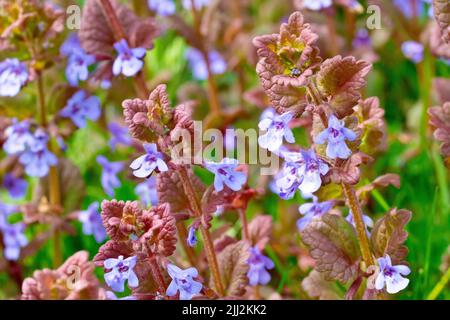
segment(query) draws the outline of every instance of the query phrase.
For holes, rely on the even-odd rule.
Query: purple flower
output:
[[[151,175],[156,168],[161,172],[167,171],[168,169],[167,165],[163,159],[163,154],[157,151],[157,146],[153,143],[151,144],[143,144],[146,154],[141,156],[136,159],[130,164],[130,168],[134,170],[133,175],[140,178],[145,178]]]
[[[84,81],[88,79],[89,73],[88,67],[95,63],[95,57],[91,55],[87,54],[83,50],[79,49],[81,50],[76,50],[69,56],[68,61],[65,72],[69,83],[72,86],[77,86],[80,81]]]
[[[354,38],[352,43],[354,48],[369,47],[373,46],[372,45],[372,42],[368,30],[364,28],[360,28],[357,32],[355,38]]]
[[[332,5],[332,0],[304,0],[303,3],[304,7],[310,10],[318,11],[329,7]]]
[[[317,156],[313,150],[311,150],[296,152],[284,152],[282,155],[285,160],[284,166],[276,182],[280,197],[284,199],[289,199],[293,197],[297,189],[301,190],[302,193],[309,194],[316,191],[320,188],[322,181],[320,176],[328,173],[329,169],[328,165],[320,159]]]
[[[205,168],[211,172],[215,174],[214,185],[216,191],[219,192],[223,190],[224,184],[234,191],[240,190],[245,183],[247,179],[246,174],[242,172],[236,171],[237,166],[239,165],[238,160],[229,158],[225,158],[219,163],[205,161]]]
[[[421,62],[423,60],[424,54],[424,47],[421,43],[413,41],[407,41],[402,44],[401,48],[404,55],[407,58],[416,64]]]
[[[55,166],[58,161],[57,157],[51,152],[47,148],[47,144],[49,139],[47,134],[41,129],[37,129],[34,135],[34,139],[31,145],[27,150],[23,152],[19,158],[19,162],[25,166],[25,171],[29,176],[36,177],[43,177],[47,175],[51,166]]]
[[[83,233],[86,235],[94,235],[95,240],[99,243],[103,242],[106,238],[106,231],[103,225],[102,220],[100,214],[98,210],[99,208],[99,202],[95,202],[88,206],[87,210],[79,212],[78,219],[83,225]]]
[[[426,0],[393,0],[394,4],[407,18],[411,18],[415,16],[420,16],[425,10],[424,2],[429,2]]]
[[[17,206],[8,204],[5,204],[0,202],[0,226],[7,221],[8,217],[12,214],[16,212],[17,212]]]
[[[156,187],[156,177],[154,176],[150,176],[152,177],[147,178],[144,182],[140,183],[136,186],[135,191],[136,195],[138,195],[142,203],[146,206],[156,206],[158,203],[158,199]]]
[[[137,260],[136,256],[132,256],[125,259],[121,254],[117,259],[113,258],[106,259],[104,262],[104,268],[111,271],[104,274],[104,278],[108,286],[112,288],[113,291],[118,292],[124,292],[124,282],[128,280],[128,286],[133,289],[139,285],[139,281],[133,269],[135,267]]]
[[[147,0],[149,9],[155,12],[159,15],[164,16],[169,16],[174,14],[176,10],[176,8],[175,3],[171,0]]]
[[[194,0],[194,5],[197,10],[201,9],[202,7],[206,7],[210,2],[210,0]],[[183,0],[182,3],[183,7],[187,10],[191,10],[192,8],[192,0]]]
[[[107,300],[137,300],[135,296],[131,295],[120,298],[117,297],[114,292],[110,291],[106,291],[105,294],[106,301]]]
[[[63,56],[68,57],[76,51],[82,49],[78,35],[75,33],[71,33],[61,46],[60,49],[60,54]]]
[[[313,196],[313,203],[308,203],[302,204],[299,208],[299,213],[305,216],[301,218],[297,221],[297,226],[300,231],[304,230],[309,223],[310,223],[313,218],[322,216],[331,210],[333,206],[333,201],[318,202],[318,198],[315,196]]]
[[[188,245],[191,247],[194,247],[197,243],[198,240],[195,233],[196,231],[196,230],[192,225],[189,229],[187,240],[186,240]]]
[[[75,93],[68,101],[66,105],[60,112],[62,117],[70,118],[77,127],[81,128],[85,127],[88,119],[95,121],[100,117],[101,111],[100,105],[100,101],[97,97],[93,96],[88,97],[84,90],[80,90]]]
[[[248,261],[249,266],[249,270],[247,276],[249,279],[249,285],[254,286],[259,284],[263,285],[267,285],[271,278],[270,274],[267,270],[273,269],[274,265],[273,261],[269,258],[263,255],[256,246],[251,248],[250,249],[250,257]]]
[[[21,222],[10,224],[8,222],[0,220],[0,230],[3,234],[4,252],[4,257],[8,260],[17,260],[19,257],[21,248],[27,245],[28,241],[24,233],[25,228],[25,224]]]
[[[103,156],[97,156],[97,162],[103,169],[101,177],[101,183],[104,190],[106,194],[110,196],[114,196],[114,189],[120,187],[121,183],[117,176],[117,175],[123,168],[123,162],[110,162]]]
[[[13,174],[7,173],[4,177],[3,184],[4,188],[6,188],[12,198],[21,198],[25,195],[26,191],[28,185],[26,180],[15,177]]]
[[[193,296],[199,293],[202,289],[202,284],[199,282],[194,280],[194,278],[198,277],[198,273],[197,269],[192,267],[184,270],[181,269],[175,265],[171,264],[167,264],[167,270],[172,280],[167,289],[165,293],[169,296],[175,296],[179,291],[179,300],[191,300]]]
[[[116,76],[121,73],[126,76],[129,77],[136,75],[142,68],[144,64],[142,60],[146,53],[146,50],[143,48],[136,48],[130,49],[126,40],[123,39],[113,45],[118,53],[113,65],[113,74]]]
[[[405,276],[409,274],[410,270],[407,266],[399,265],[393,266],[391,260],[390,256],[386,254],[384,258],[378,258],[378,262],[380,269],[380,271],[375,281],[375,289],[379,290],[383,289],[386,284],[386,289],[388,293],[393,294],[397,293],[402,290],[406,288],[409,282],[408,278],[403,278],[402,275]]]
[[[186,57],[189,63],[191,69],[193,73],[194,78],[198,80],[204,80],[208,78],[208,73],[204,58],[201,52],[193,48],[189,48],[186,52]],[[208,54],[208,58],[210,65],[212,74],[221,74],[225,72],[227,67],[226,63],[219,53],[216,51],[210,51]]]
[[[333,115],[330,115],[328,122],[328,128],[324,130],[314,138],[315,143],[320,144],[328,143],[326,151],[326,154],[329,158],[334,159],[339,158],[343,159],[347,159],[351,155],[351,151],[346,144],[344,140],[354,141],[356,138],[356,134],[351,130],[345,127],[344,122],[339,120]]]
[[[8,96],[12,97],[18,94],[21,88],[26,82],[28,78],[28,71],[26,65],[15,58],[11,59],[7,59],[1,62],[0,63],[0,96]]]
[[[283,142],[283,138],[289,143],[294,143],[295,139],[291,130],[289,127],[289,123],[293,117],[293,112],[286,112],[285,114],[279,115],[275,113],[265,113],[264,118],[260,121],[258,126],[260,130],[264,130],[267,132],[258,138],[258,142],[261,147],[267,149],[272,152],[278,150],[281,146]]]
[[[130,146],[132,143],[132,139],[130,135],[129,136],[128,128],[124,126],[122,126],[118,123],[116,122],[112,122],[108,124],[108,129],[111,133],[111,137],[109,141],[109,144],[112,151],[116,149],[117,144],[121,144],[126,146]]]
[[[372,228],[374,224],[372,219],[368,216],[363,214],[362,218],[363,220],[367,235],[370,237],[370,233],[368,229],[369,227]],[[349,213],[347,217],[346,216],[346,220],[356,228],[356,223],[355,225],[354,217],[352,211],[349,211]]]
[[[5,130],[5,135],[7,138],[3,146],[3,148],[7,154],[12,155],[25,151],[33,142],[34,138],[30,130],[30,123],[26,120],[18,123],[17,119],[13,119],[13,124]]]

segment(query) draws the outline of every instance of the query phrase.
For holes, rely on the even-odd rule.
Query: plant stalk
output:
[[[224,296],[225,294],[224,288],[218,266],[217,258],[215,253],[212,239],[209,230],[204,227],[203,224],[200,224],[199,229],[203,239],[206,252],[207,261],[211,269],[211,272],[215,287],[219,296]],[[202,212],[200,203],[190,179],[184,166],[180,166],[178,172],[181,181],[183,185],[183,188],[190,203],[191,208],[193,211],[196,217],[202,217]]]
[[[57,167],[52,165],[49,170],[49,201],[52,208],[58,208],[61,204],[60,185]],[[48,123],[47,120],[47,112],[45,98],[45,94],[43,82],[42,74],[39,70],[37,73],[37,82],[38,104],[39,122],[42,127],[46,128]],[[59,230],[53,229],[53,248],[54,252],[53,261],[53,266],[56,268],[62,264],[62,255],[60,234]],[[49,142],[49,150],[57,156],[57,148],[52,138]]]
[[[369,243],[364,222],[363,221],[363,213],[358,199],[354,190],[353,186],[348,184],[342,183],[343,190],[348,202],[349,207],[352,212],[355,223],[358,238],[362,256],[367,268],[372,265],[374,265],[374,262]]]
[[[242,234],[243,240],[248,241],[250,240],[248,225],[248,223],[246,215],[246,210],[242,208],[238,210],[242,223]]]

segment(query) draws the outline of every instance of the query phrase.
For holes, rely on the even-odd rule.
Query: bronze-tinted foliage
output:
[[[104,200],[101,206],[101,215],[103,223],[110,238],[116,241],[125,241],[129,239],[132,234],[137,234],[139,229],[137,222],[138,218],[143,214],[143,210],[140,207],[138,201],[118,201],[114,199],[110,201]]]
[[[450,102],[446,102],[442,107],[438,107],[438,106],[430,108],[428,112],[430,116],[430,124],[435,127],[434,136],[436,140],[442,142],[441,149],[441,153],[446,159],[448,165],[450,162]]]
[[[266,215],[261,215],[256,217],[249,223],[248,227],[249,235],[252,246],[257,246],[262,251],[265,246],[269,242],[272,231],[273,225],[273,220],[272,216]]]
[[[79,32],[80,41],[82,46],[86,52],[100,56],[111,56],[113,53],[113,44],[119,40],[118,37],[110,27],[110,19],[106,18],[103,10],[98,0],[87,0],[84,5],[82,15],[81,24],[81,28]],[[153,18],[138,18],[135,13],[126,6],[121,4],[116,0],[110,0],[112,6],[124,32],[125,32],[131,47],[142,47],[148,49],[153,47],[153,41],[159,32],[157,25]]]
[[[34,40],[38,40],[48,48],[37,58],[44,60],[50,59],[50,54],[54,54],[59,47],[59,43],[62,39],[57,36],[62,34],[64,30],[64,11],[48,2],[36,0],[28,0],[24,1],[16,0],[10,0],[1,2],[0,19],[0,51],[7,50],[13,50],[17,53],[22,51],[29,51],[24,46],[24,37],[27,33],[28,36],[33,35]]]
[[[70,300],[99,299],[101,292],[100,285],[94,273],[94,265],[88,259],[88,252],[84,251],[79,251],[67,259],[65,263],[56,270],[45,269],[35,271],[32,277],[25,279],[22,285],[22,299],[27,300]]]
[[[242,296],[245,292],[245,288],[248,282],[247,274],[249,266],[248,265],[248,260],[250,256],[249,247],[248,242],[240,241],[226,246],[217,256],[219,267],[219,271],[222,277],[222,281],[225,286],[227,296]],[[214,284],[211,278],[210,285],[214,290]]]
[[[191,210],[190,204],[189,200],[185,194],[183,186],[178,173],[175,169],[171,169],[167,171],[159,173],[157,176],[157,182],[156,186],[158,195],[158,199],[162,202],[169,203],[173,212],[178,212],[187,210]],[[193,185],[197,196],[199,200],[201,198],[206,188],[190,167],[187,167],[186,169],[191,182]]]
[[[384,117],[385,112],[379,105],[379,99],[376,97],[372,97],[359,101],[358,105],[353,108],[358,118],[358,126],[362,132],[360,150],[366,154],[373,155],[386,149],[387,145],[386,123]]]
[[[128,99],[122,102],[125,121],[129,128],[129,131],[133,137],[146,142],[155,142],[160,138],[171,136],[177,140],[176,136],[180,130],[188,130],[191,134],[194,129],[192,117],[192,103],[181,104],[174,108],[171,107],[169,97],[167,93],[165,84],[159,84],[152,92],[147,100],[137,99]]]
[[[301,283],[303,289],[310,297],[314,298],[318,298],[321,300],[342,300],[343,293],[340,290],[335,283],[325,280],[322,274],[318,271],[312,270],[307,277],[305,277]]]
[[[442,36],[441,31],[436,23],[434,23],[431,27],[430,35],[429,39],[429,43],[431,51],[436,57],[447,59],[450,59],[450,43],[444,41]]]
[[[333,214],[327,214],[319,218],[315,218],[301,233],[303,242],[310,248],[310,253],[316,262],[315,270],[321,273],[327,281],[338,280],[344,283],[353,278],[356,274],[358,270],[358,262],[360,258],[360,253],[355,231],[352,225],[348,222],[342,216]]]
[[[173,117],[173,111],[170,105],[169,98],[166,91],[166,86],[162,84],[154,89],[147,100],[135,99],[130,99],[123,101],[122,105],[124,109],[124,113],[125,121],[129,128],[129,131],[133,137],[148,142],[152,142],[157,141],[158,137],[163,136],[166,132],[164,125],[168,123]]]
[[[342,118],[353,113],[353,108],[361,98],[360,90],[365,86],[366,82],[364,78],[371,71],[371,64],[365,61],[357,60],[351,56],[343,58],[339,55],[330,59],[325,60],[321,66],[316,79],[317,87],[320,93],[327,101],[338,118]]]
[[[390,256],[394,265],[406,263],[405,259],[408,253],[408,249],[404,244],[409,234],[405,231],[405,227],[411,218],[412,213],[407,210],[398,210],[395,208],[389,211],[384,217],[377,221],[372,231],[371,238],[372,245],[374,252],[377,257],[381,257],[387,254]]]
[[[305,92],[305,88],[314,72],[318,67],[321,61],[316,43],[318,36],[312,32],[309,24],[305,24],[301,12],[295,12],[289,18],[288,23],[283,23],[280,29],[280,33],[256,37],[253,41],[253,43],[257,49],[259,60],[257,67],[257,72],[260,77],[261,83],[276,110],[281,113],[287,108],[294,108],[298,113],[302,113],[306,105]]]
[[[176,248],[176,223],[175,219],[171,213],[170,205],[167,203],[163,203],[149,210],[145,210],[142,215],[138,218],[140,226],[145,232],[140,236],[139,240],[146,248],[150,249],[152,253],[157,253],[166,257],[172,255]]]
[[[433,0],[433,4],[434,14],[437,21],[439,25],[441,32],[442,38],[446,43],[450,43],[450,2],[447,0]]]

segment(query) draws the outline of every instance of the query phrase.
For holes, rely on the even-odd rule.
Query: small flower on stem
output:
[[[30,146],[27,150],[23,152],[19,158],[19,162],[25,166],[25,171],[29,176],[36,177],[43,177],[47,175],[51,166],[55,166],[58,161],[57,157],[51,152],[47,148],[47,144],[49,139],[47,134],[41,129],[37,129],[35,133],[33,139],[34,139]]]
[[[277,190],[281,198],[285,199],[289,199],[293,197],[297,189],[306,194],[310,194],[318,190],[322,183],[321,176],[328,173],[329,169],[328,165],[320,159],[317,156],[311,148],[310,150],[297,152],[282,152],[282,155],[286,161],[283,168],[276,181]]]
[[[161,173],[168,170],[167,164],[164,162],[162,153],[157,151],[157,146],[153,143],[150,144],[143,144],[146,154],[141,156],[136,159],[130,164],[130,168],[134,170],[133,175],[139,178],[145,178],[151,175],[155,169],[159,170]]]
[[[221,162],[218,163],[206,161],[205,164],[205,168],[211,172],[215,174],[214,185],[216,191],[219,192],[223,190],[224,184],[234,191],[240,190],[245,183],[247,179],[246,174],[242,172],[236,171],[236,169],[239,165],[238,160],[229,158],[223,158]]]
[[[375,281],[375,289],[380,290],[386,286],[386,291],[391,294],[397,293],[407,287],[409,283],[409,279],[401,277],[406,276],[410,273],[410,269],[406,266],[400,265],[393,266],[391,260],[390,256],[386,254],[385,257],[378,258],[378,262],[380,269],[379,273]]]
[[[208,78],[208,73],[206,64],[204,60],[205,60],[201,52],[193,48],[189,48],[186,53],[186,57],[193,73],[194,78],[198,80],[204,80]],[[222,57],[217,51],[210,51],[208,54],[208,60],[210,64],[211,72],[214,74],[221,74],[225,72],[227,67],[225,60]]]
[[[137,260],[136,256],[132,256],[125,259],[121,254],[117,259],[113,258],[106,259],[104,262],[104,269],[111,270],[104,274],[104,278],[107,284],[116,292],[124,292],[124,282],[128,280],[128,286],[133,289],[139,285],[139,281],[133,269],[135,267]]]
[[[67,65],[65,73],[69,83],[72,86],[78,86],[79,81],[84,81],[88,79],[89,73],[88,68],[96,61],[94,56],[87,54],[83,50],[74,50],[72,54],[69,56]]]
[[[297,222],[297,228],[301,231],[310,223],[313,218],[322,216],[331,210],[333,206],[333,201],[318,202],[318,198],[315,196],[313,196],[313,203],[308,203],[302,204],[299,208],[299,213],[305,216],[301,218]]]
[[[114,194],[114,189],[120,187],[121,183],[117,176],[117,175],[123,168],[123,162],[110,162],[103,156],[97,156],[97,162],[103,169],[101,177],[101,183],[105,193],[112,197]]]
[[[265,116],[261,120],[258,126],[259,126],[260,130],[266,130],[266,133],[258,138],[258,142],[261,147],[267,149],[272,152],[278,150],[281,146],[283,142],[283,138],[290,143],[294,143],[295,141],[292,131],[289,127],[289,123],[293,117],[293,112],[286,112],[285,114],[279,115],[275,113],[265,113]]]
[[[248,261],[249,266],[249,270],[247,276],[249,279],[249,285],[254,286],[259,284],[263,285],[267,285],[271,278],[270,274],[267,270],[273,269],[274,265],[273,261],[269,258],[263,255],[256,246],[249,249],[250,251],[250,257]]]
[[[12,198],[17,198],[15,199],[21,198],[25,195],[28,184],[26,180],[20,178],[16,178],[13,174],[7,173],[4,177],[3,183],[3,187],[8,190],[9,194]]]
[[[25,224],[21,222],[11,224],[6,221],[6,219],[0,219],[0,230],[3,234],[4,252],[4,257],[8,260],[17,260],[19,257],[21,248],[27,245],[28,241],[24,233],[25,228]]]
[[[130,49],[126,40],[123,39],[118,42],[114,44],[114,49],[115,48],[118,54],[114,62],[113,67],[113,74],[116,76],[122,73],[124,76],[130,77],[136,75],[142,68],[144,64],[142,60],[146,53],[145,48],[136,48]]]
[[[130,135],[129,136],[128,128],[124,126],[122,126],[115,122],[112,122],[108,124],[108,129],[111,134],[111,137],[109,141],[109,144],[112,151],[115,151],[117,145],[119,144],[127,146],[130,146],[132,143],[132,139]]]
[[[413,62],[417,64],[421,62],[423,60],[424,56],[424,47],[421,43],[413,41],[407,41],[402,44],[401,48],[404,55],[407,58]]]
[[[147,178],[144,182],[140,183],[136,186],[135,191],[136,195],[138,195],[142,203],[147,207],[151,205],[152,206],[156,206],[158,203],[158,198],[156,186],[156,177],[154,176],[150,176],[152,177]]]
[[[351,130],[345,127],[344,122],[339,120],[333,115],[330,115],[328,122],[328,128],[324,130],[314,138],[315,143],[320,144],[328,143],[326,151],[326,155],[331,159],[341,158],[342,159],[346,159],[351,156],[351,151],[346,144],[344,140],[354,141],[356,138],[356,134]]]
[[[303,6],[308,9],[310,10],[317,11],[330,7],[332,4],[332,0],[303,0]]]
[[[28,71],[26,65],[15,58],[11,59],[7,59],[1,62],[0,63],[0,96],[7,96],[11,97],[17,95],[22,87],[26,82],[28,78]]]
[[[100,105],[100,101],[97,97],[93,96],[88,97],[84,90],[80,90],[73,95],[68,101],[66,105],[60,112],[62,117],[70,118],[77,127],[81,128],[85,127],[88,119],[95,121],[100,117],[101,111]]]
[[[209,4],[211,0],[193,0],[194,6],[198,11]],[[191,10],[192,8],[192,0],[182,0],[182,4],[185,9],[187,10]]]
[[[13,119],[12,125],[5,129],[5,135],[7,138],[3,146],[4,151],[9,155],[13,155],[24,151],[33,143],[34,139],[33,135],[30,131],[30,125],[29,121],[25,120],[18,122],[17,119]]]
[[[181,269],[175,265],[171,264],[167,264],[167,270],[172,280],[167,289],[165,293],[169,296],[175,296],[179,291],[179,300],[191,300],[193,296],[199,293],[202,289],[202,284],[194,279],[194,278],[198,277],[198,273],[197,269],[192,267],[184,270]]]
[[[196,234],[195,235],[196,229],[194,226],[191,226],[189,229],[188,236],[186,240],[188,245],[191,247],[194,247],[196,245],[198,240]]]
[[[163,16],[168,16],[172,15],[176,12],[176,8],[175,3],[171,0],[149,0],[147,1],[149,9],[153,11],[157,14]]]
[[[106,238],[107,234],[102,222],[101,216],[98,210],[99,208],[99,202],[95,202],[88,206],[87,210],[80,212],[78,216],[79,221],[83,224],[82,230],[85,235],[94,235],[95,240],[99,243],[103,242]]]

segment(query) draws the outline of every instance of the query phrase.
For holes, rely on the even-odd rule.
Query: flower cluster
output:
[[[25,171],[29,176],[36,177],[43,177],[47,175],[51,166],[55,166],[58,161],[57,157],[52,153],[48,149],[49,136],[40,128],[36,129],[33,134],[30,130],[30,123],[26,120],[19,122],[14,118],[13,124],[5,130],[7,139],[3,147],[6,153],[10,155],[19,155],[19,162],[25,167]]]

